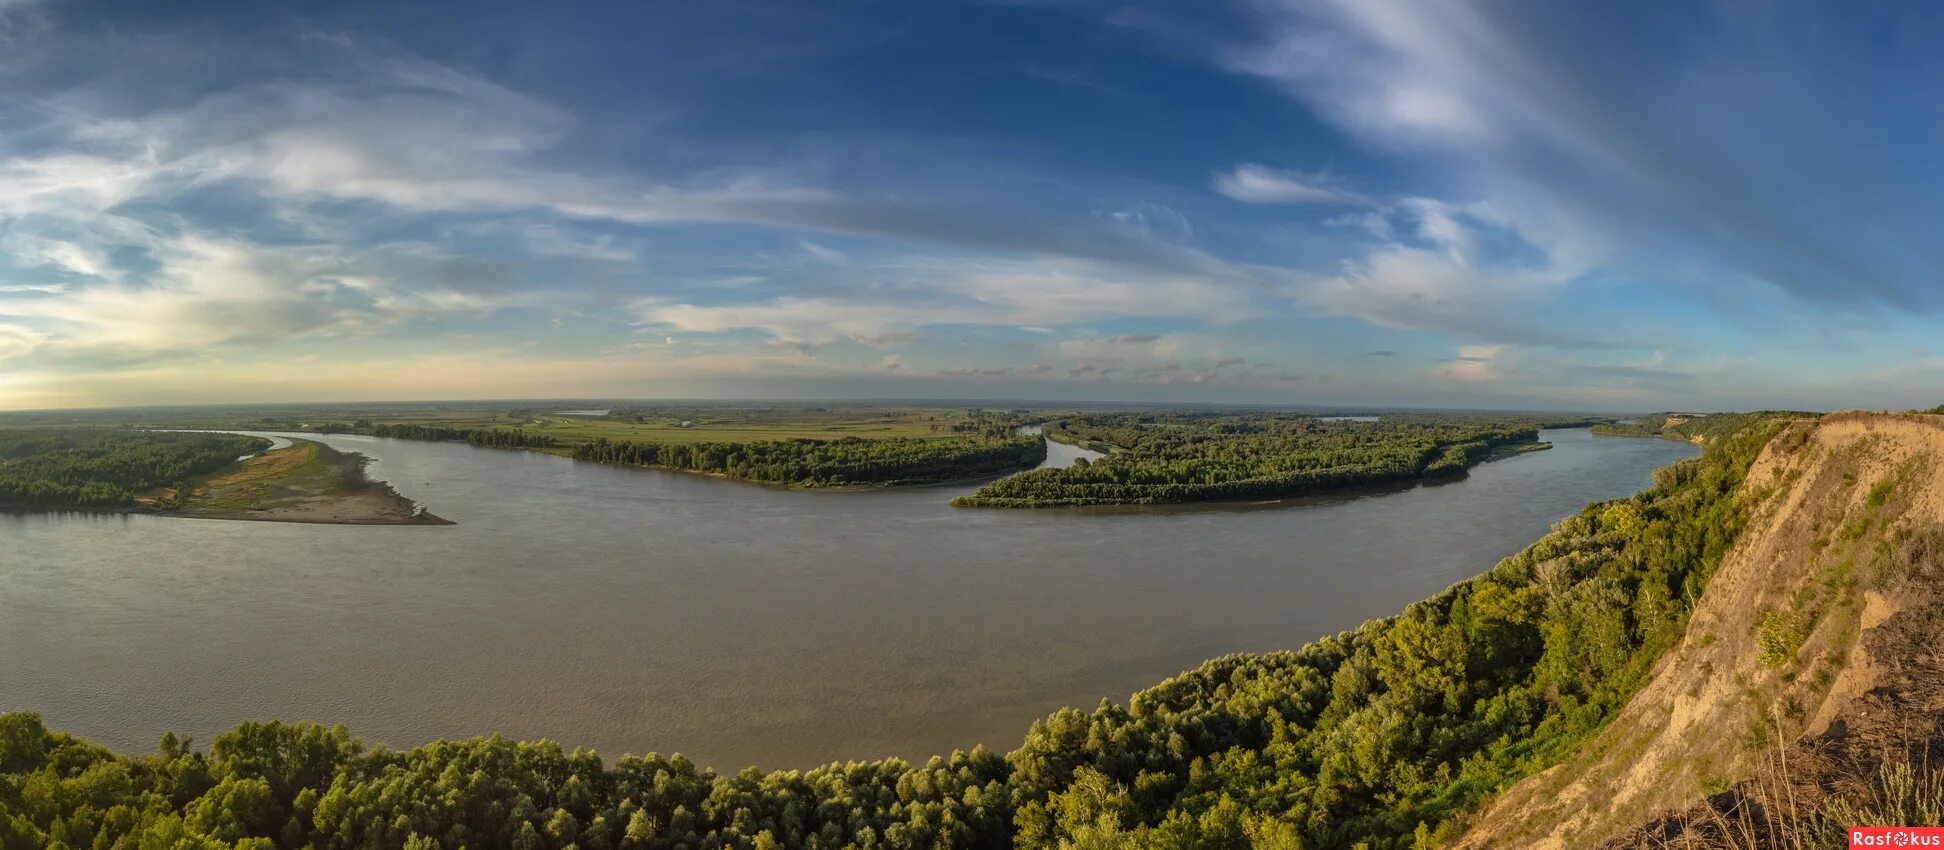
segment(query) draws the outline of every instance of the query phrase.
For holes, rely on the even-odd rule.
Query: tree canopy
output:
[[[85,429],[57,430],[0,430],[0,506],[37,509],[56,508],[109,509],[134,505],[137,496],[154,489],[173,486],[193,477],[218,470],[245,455],[266,449],[271,443],[265,439],[231,434]]]
[[[1040,437],[943,439],[896,438],[819,440],[807,439],[737,443],[709,442],[663,443],[600,440],[574,448],[575,459],[718,474],[735,479],[807,487],[929,484],[997,475],[1034,467],[1046,458],[1045,444]]]
[[[1370,421],[1267,413],[1137,412],[1075,416],[1047,424],[1044,431],[1051,438],[1106,452],[1102,459],[1061,469],[1044,469],[994,482],[954,504],[987,507],[1039,507],[1120,504],[1154,504],[1287,498],[1357,487],[1457,476],[1501,447],[1536,444],[1538,429],[1548,422],[1527,418],[1417,415],[1393,415]]]

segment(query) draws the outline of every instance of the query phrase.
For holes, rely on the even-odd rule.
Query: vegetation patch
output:
[[[1882,507],[1894,493],[1897,482],[1893,479],[1887,478],[1874,485],[1868,493],[1866,499],[1867,508],[1874,509]]]
[[[229,466],[241,456],[269,447],[268,440],[231,434],[219,434],[88,429],[0,430],[0,507],[23,509],[125,509],[137,507],[142,494],[172,488],[190,478]]]
[[[1777,419],[1803,419],[1820,417],[1817,413],[1797,411],[1763,411],[1750,413],[1725,413],[1702,415],[1679,413],[1646,414],[1631,422],[1597,424],[1592,427],[1593,433],[1614,436],[1655,437],[1704,444],[1714,440],[1733,436],[1748,427]],[[1807,436],[1805,431],[1793,436],[1797,441]],[[1784,445],[1784,449],[1793,449],[1794,445]]]
[[[1369,422],[1283,414],[1182,412],[1096,414],[1064,418],[1044,426],[1048,438],[1092,448],[1109,447],[1106,456],[1092,463],[1011,476],[953,501],[960,506],[1012,508],[1163,504],[1291,498],[1343,490],[1462,476],[1469,467],[1492,458],[1545,447],[1536,440],[1541,426],[1583,423],[1512,417],[1396,415]]]
[[[255,457],[232,469],[184,484],[169,504],[178,515],[208,518],[349,524],[448,524],[398,494],[388,485],[366,479],[363,470],[365,459],[359,455],[341,452],[312,441],[298,440],[290,446]]]
[[[951,440],[923,440],[914,438],[806,440],[746,443],[683,443],[671,444],[599,441],[577,447],[572,454],[575,459],[715,474],[735,479],[808,488],[931,484],[991,477],[1034,467],[1046,460],[1046,443],[1038,436],[1026,437],[1010,435]]]
[[[324,462],[322,445],[305,441],[249,459],[234,469],[198,480],[179,497],[177,507],[190,512],[263,510],[297,492],[331,495],[341,494],[348,489],[335,466]]]
[[[1041,422],[1048,414],[1029,411],[866,404],[624,404],[570,412],[559,405],[509,407],[490,403],[333,405],[23,414],[12,418],[36,421],[46,418],[92,420],[107,416],[148,427],[236,429],[362,435],[538,451],[590,461],[654,467],[799,488],[917,485],[979,480],[1033,468],[1046,459],[1043,439],[1020,432],[1022,426]]]

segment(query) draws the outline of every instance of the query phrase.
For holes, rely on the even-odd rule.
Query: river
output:
[[[719,769],[801,767],[837,759],[927,755],[982,743],[1002,751],[1016,747],[1030,721],[1066,704],[1084,707],[1137,690],[1221,653],[1283,649],[1400,609],[1514,552],[1587,502],[1626,495],[1647,486],[1651,470],[1696,452],[1684,443],[1553,430],[1554,449],[1483,465],[1456,483],[1296,507],[1128,512],[959,510],[945,504],[969,486],[816,494],[471,446],[331,435],[322,442],[374,457],[371,472],[458,526],[349,527],[103,515],[0,515],[0,709],[40,710],[50,725],[125,751],[148,752],[165,729],[207,740],[246,718],[342,722],[368,741],[398,746],[494,732],[592,747],[607,755],[680,752]]]

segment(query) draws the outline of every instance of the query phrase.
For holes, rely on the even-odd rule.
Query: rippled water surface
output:
[[[1016,746],[1030,721],[1066,703],[1084,707],[1129,693],[1221,653],[1286,648],[1397,610],[1513,553],[1588,501],[1628,495],[1647,485],[1651,470],[1695,453],[1682,443],[1547,431],[1556,449],[1480,466],[1460,482],[1317,505],[1252,509],[1128,512],[961,510],[945,502],[970,487],[812,494],[488,448],[334,435],[325,442],[375,457],[372,472],[459,525],[447,527],[318,526],[130,516],[0,516],[0,708],[41,710],[51,725],[121,749],[148,751],[165,729],[204,740],[246,718],[343,721],[366,740],[398,745],[495,732],[593,747],[605,754],[678,751],[719,768],[804,766],[834,759],[925,755],[983,742],[1002,751]]]

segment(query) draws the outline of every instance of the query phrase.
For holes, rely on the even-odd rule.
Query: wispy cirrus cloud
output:
[[[1247,203],[1330,206],[1377,206],[1373,200],[1349,188],[1343,179],[1327,172],[1304,172],[1296,170],[1278,169],[1254,163],[1245,163],[1217,176],[1214,182],[1215,190],[1226,197]]]
[[[844,340],[880,345],[883,340],[903,340],[922,328],[955,325],[1023,326],[1058,325],[1109,318],[1150,317],[1234,322],[1247,318],[1268,293],[1267,289],[1196,277],[1151,273],[1139,276],[1097,264],[1059,260],[972,264],[960,263],[886,267],[870,272],[878,280],[814,298],[794,294],[710,304],[684,303],[659,298],[642,301],[635,309],[645,326],[696,332],[756,330],[784,342],[822,344]]]
[[[1656,18],[1615,7],[1564,12],[1547,3],[1271,2],[1258,7],[1265,37],[1233,44],[1220,58],[1228,67],[1273,81],[1366,145],[1396,155],[1437,157],[1454,169],[1455,183],[1506,213],[1521,230],[1549,229],[1587,245],[1608,241],[1602,234],[1622,234],[1642,252],[1602,250],[1598,264],[1619,273],[1680,276],[1730,288],[1741,278],[1761,281],[1795,298],[1845,309],[1944,308],[1944,248],[1912,224],[1940,200],[1930,182],[1902,180],[1879,167],[1804,168],[1843,150],[1894,161],[1895,140],[1910,131],[1895,104],[1941,76],[1934,63],[1867,62],[1847,66],[1857,77],[1817,75],[1778,45],[1792,38],[1840,52],[1875,24],[1868,14],[1819,28],[1779,8],[1714,3],[1685,16],[1700,30],[1690,39],[1670,39]],[[1928,37],[1890,49],[1913,60],[1940,45]],[[1870,107],[1843,89],[1885,94]],[[1647,66],[1621,59],[1630,53],[1655,55]],[[1809,102],[1833,105],[1829,110],[1800,108]]]
[[[339,300],[354,290],[335,276],[344,269],[341,259],[330,250],[270,251],[239,243],[214,241],[198,236],[167,242],[157,249],[160,270],[152,281],[137,285],[101,284],[61,293],[60,297],[0,300],[0,317],[40,320],[48,326],[39,343],[57,351],[136,354],[190,351],[240,342],[260,341],[354,327],[363,321],[358,310]]]

